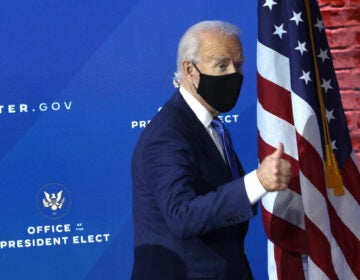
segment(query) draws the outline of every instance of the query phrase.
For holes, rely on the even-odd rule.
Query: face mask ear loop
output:
[[[196,65],[194,61],[192,61],[192,64],[199,73],[200,74],[202,74]]]
[[[196,65],[194,61],[191,62],[192,64],[201,76],[201,74],[202,74]],[[193,86],[195,89],[197,93],[198,91],[198,87],[194,86],[196,85],[194,83]]]

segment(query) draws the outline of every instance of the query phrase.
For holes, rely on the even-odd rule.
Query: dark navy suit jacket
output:
[[[248,220],[256,214],[248,199],[244,186],[243,177],[232,181],[230,169],[224,161],[208,132],[184,100],[178,91],[153,119],[141,136],[134,151],[132,162],[134,242],[134,262],[132,276],[133,280],[144,279],[159,280],[178,279],[251,279],[248,265],[244,250],[244,240],[248,225]],[[240,163],[239,170],[243,174]]]

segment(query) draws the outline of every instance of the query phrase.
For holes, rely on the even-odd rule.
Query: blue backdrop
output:
[[[177,45],[181,36],[190,25],[205,19],[220,19],[232,22],[241,27],[245,56],[243,89],[237,107],[223,117],[232,133],[235,146],[247,172],[257,167],[256,88],[256,45],[257,29],[256,0],[165,1],[161,0],[101,1],[88,0],[66,1],[12,0],[0,5],[0,124],[1,134],[0,157],[0,207],[1,215],[0,242],[0,279],[129,279],[132,263],[132,241],[130,161],[133,148],[140,134],[148,122],[173,92],[172,78],[175,68]],[[246,243],[247,250],[256,279],[266,279],[266,243],[260,216],[252,220]]]

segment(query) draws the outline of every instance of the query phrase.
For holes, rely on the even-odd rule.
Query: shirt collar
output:
[[[195,114],[202,124],[203,124],[205,128],[208,128],[213,118],[212,116],[204,106],[188,91],[183,87],[181,85],[179,90],[181,94],[185,101]]]

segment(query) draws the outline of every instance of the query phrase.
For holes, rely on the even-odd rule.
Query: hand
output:
[[[291,166],[289,162],[281,158],[284,151],[284,145],[280,142],[279,146],[275,152],[267,156],[261,163],[257,171],[257,175],[261,183],[266,190],[270,192],[274,191],[278,191],[286,189],[290,180],[291,172]]]

